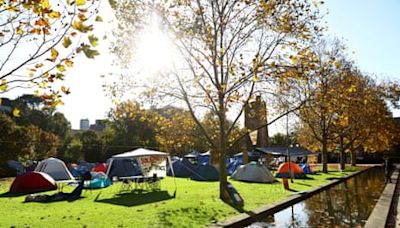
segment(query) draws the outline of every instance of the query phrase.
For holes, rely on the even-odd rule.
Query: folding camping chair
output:
[[[155,191],[159,191],[161,189],[161,185],[160,180],[162,179],[158,177],[156,173],[154,173],[152,177],[147,177],[146,180],[146,184],[148,188],[149,189]]]

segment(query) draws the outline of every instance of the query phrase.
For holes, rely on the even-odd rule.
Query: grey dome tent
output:
[[[171,168],[168,169],[167,174],[169,176],[173,176],[172,170],[173,169],[175,176],[178,177],[190,177],[194,171],[195,170],[195,166],[186,158],[181,158],[183,159],[176,160],[172,162],[172,168],[171,170]]]
[[[211,165],[206,163],[207,164],[202,164],[200,165],[196,168],[191,176],[192,181],[193,180],[202,181],[218,181],[219,179],[219,174],[217,170],[214,166]]]
[[[236,180],[249,182],[264,183],[271,183],[275,181],[274,177],[266,167],[255,162],[250,162],[249,164],[243,165],[236,169],[236,170],[231,177]]]
[[[50,157],[52,158],[49,158],[41,161],[37,166],[34,171],[39,172],[43,172],[49,174],[53,179],[57,181],[64,180],[69,180],[74,179],[74,178],[68,169],[63,161],[59,159]]]

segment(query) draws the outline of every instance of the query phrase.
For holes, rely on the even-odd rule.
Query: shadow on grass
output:
[[[313,185],[302,183],[297,183],[296,184],[310,187]]]
[[[18,197],[30,194],[33,194],[31,193],[16,193],[7,192],[0,194],[0,198],[7,198],[14,197]]]
[[[101,193],[98,194],[95,199],[94,202],[102,203],[106,203],[123,206],[128,207],[136,206],[141,205],[158,202],[168,200],[174,198],[174,197],[170,195],[167,191],[159,191],[145,192],[141,192],[135,191],[137,192],[133,192],[118,194],[113,198],[103,199],[99,199]]]

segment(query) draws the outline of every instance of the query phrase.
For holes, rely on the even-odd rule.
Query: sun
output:
[[[146,74],[148,76],[153,76],[159,73],[172,68],[174,62],[177,58],[177,53],[176,49],[166,33],[161,30],[159,23],[155,18],[146,28],[141,31],[137,41],[137,50],[134,51],[133,66],[138,71],[142,74]]]

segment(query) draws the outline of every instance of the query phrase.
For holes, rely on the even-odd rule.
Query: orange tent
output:
[[[286,163],[281,164],[278,169],[277,172],[276,177],[290,177],[289,170],[289,162],[284,162]],[[294,174],[294,177],[297,178],[304,178],[305,176],[304,172],[303,171],[296,163],[292,162],[290,162],[290,168]]]

